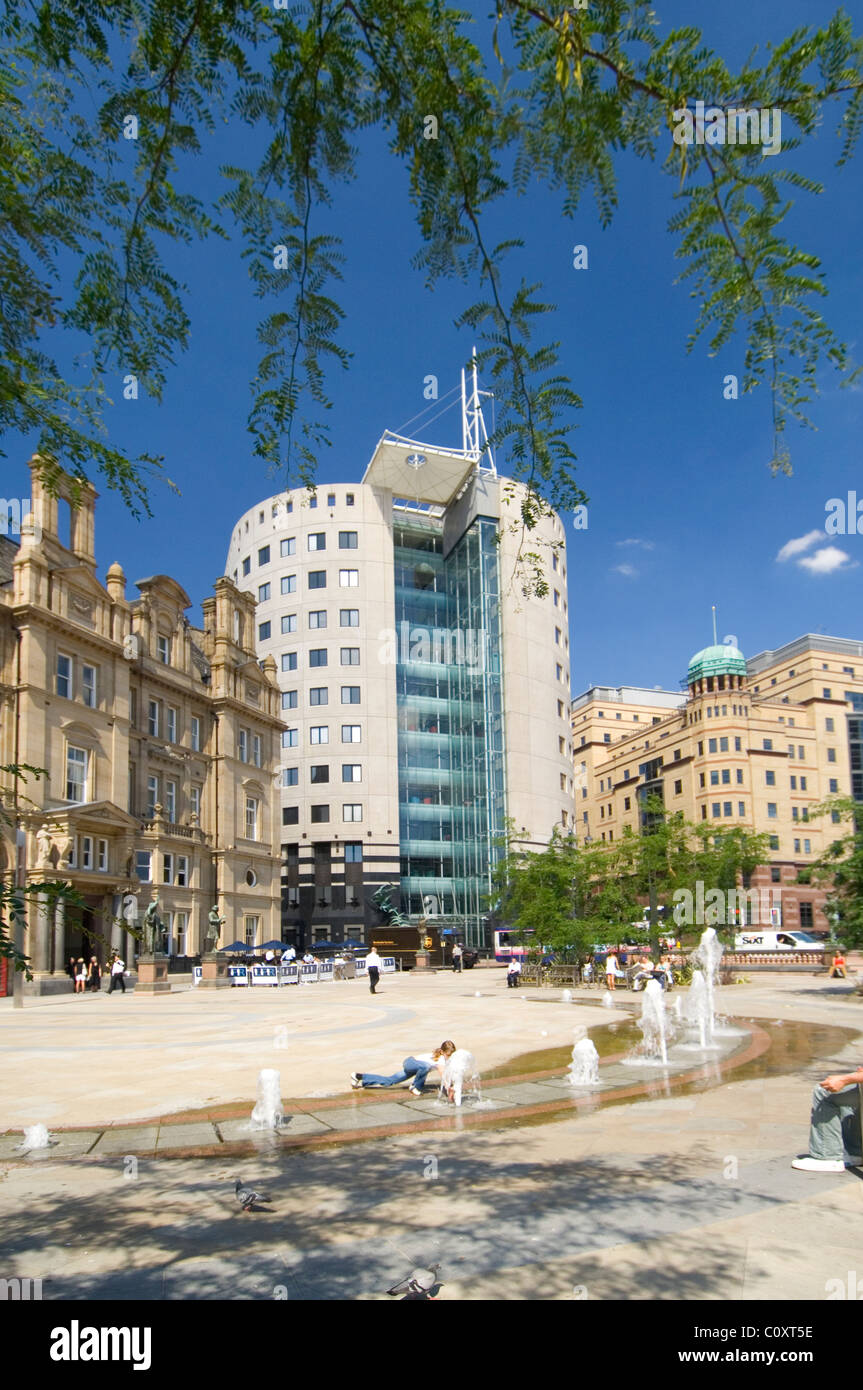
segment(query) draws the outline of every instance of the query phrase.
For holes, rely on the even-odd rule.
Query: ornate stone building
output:
[[[31,464],[33,509],[38,525],[23,526],[20,547],[5,543],[0,559],[0,764],[45,769],[44,777],[1,775],[0,791],[15,828],[4,827],[0,872],[28,883],[64,881],[73,887],[79,903],[51,903],[46,894],[30,910],[25,947],[35,972],[34,990],[45,993],[68,985],[63,971],[70,955],[104,958],[113,945],[131,962],[138,946],[125,927],[139,922],[153,897],[158,896],[166,949],[174,956],[195,956],[202,946],[208,912],[216,902],[223,918],[222,945],[238,936],[253,945],[280,934],[279,837],[274,787],[281,734],[280,698],[272,656],[259,663],[255,651],[255,599],[222,577],[203,604],[203,628],[189,624],[190,599],[176,580],[160,574],[137,582],[139,598],[128,599],[121,565],[112,563],[103,585],[97,577],[94,536],[95,491],[61,476],[56,497],[48,494]],[[68,503],[69,539],[59,536],[60,511]]]

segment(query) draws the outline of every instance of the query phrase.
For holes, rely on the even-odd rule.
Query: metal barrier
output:
[[[194,966],[192,971],[193,977],[192,984],[195,986],[199,985],[202,977],[202,966]]]
[[[289,964],[279,966],[279,980],[282,985],[298,984],[299,980],[299,967],[295,964]]]
[[[273,965],[253,965],[251,969],[251,984],[254,986],[276,986],[278,983],[277,967]]]
[[[228,966],[228,975],[233,986],[248,986],[249,982],[248,973],[248,967],[244,966]]]

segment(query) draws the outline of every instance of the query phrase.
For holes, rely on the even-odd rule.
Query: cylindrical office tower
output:
[[[382,918],[371,898],[383,886],[392,884],[391,901],[413,923],[424,920],[483,950],[491,947],[492,871],[509,821],[525,844],[546,844],[555,825],[567,831],[573,824],[565,535],[558,517],[544,518],[529,539],[546,563],[550,590],[542,599],[526,592],[517,559],[523,541],[517,524],[519,487],[478,466],[474,456],[384,435],[361,484],[299,488],[259,503],[240,518],[231,537],[226,573],[257,597],[257,654],[275,657],[282,689],[283,755],[280,784],[283,855],[283,937],[297,945],[367,938]]]

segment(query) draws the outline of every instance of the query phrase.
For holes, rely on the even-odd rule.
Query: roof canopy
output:
[[[432,446],[387,432],[379,440],[362,482],[390,490],[394,497],[446,506],[459,494],[479,460],[473,453]]]
[[[723,644],[709,646],[696,653],[691,659],[687,674],[687,683],[690,684],[705,677],[730,674],[743,676],[747,675],[746,661],[741,651],[735,645]]]

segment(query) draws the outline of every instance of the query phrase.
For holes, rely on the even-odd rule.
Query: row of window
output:
[[[328,625],[328,619],[327,610],[311,610],[308,614],[308,628],[314,630],[325,629]],[[359,626],[359,610],[353,609],[340,609],[339,614],[339,626],[355,628]],[[280,622],[281,633],[284,635],[298,632],[299,616],[295,613],[282,616]],[[270,640],[273,634],[272,630],[273,626],[272,620],[258,624],[258,634],[260,642]]]
[[[341,725],[341,743],[361,743],[361,725]],[[310,744],[329,744],[329,725],[323,726],[310,726]],[[290,728],[282,732],[282,747],[299,747],[299,730],[295,728]]]
[[[161,882],[166,885],[185,887],[190,886],[189,856],[163,853]],[[152,882],[152,869],[153,851],[137,851],[136,856],[136,875],[141,882]]]
[[[314,570],[307,573],[307,585],[309,589],[321,589],[327,587],[327,570]],[[355,569],[339,569],[339,587],[359,587],[359,571]],[[280,591],[282,595],[289,595],[297,592],[297,576],[293,574],[281,578],[280,585]],[[258,603],[267,602],[272,597],[272,586],[269,581],[258,586]]]
[[[358,549],[358,531],[338,531],[338,549]],[[312,532],[307,535],[307,547],[310,552],[326,551],[326,532]],[[286,558],[296,555],[296,536],[280,540],[280,558]],[[273,549],[269,543],[259,548],[257,554],[257,564],[259,568],[271,563]],[[247,577],[250,573],[252,556],[247,556],[242,561],[242,574]]]
[[[258,768],[262,767],[262,739],[260,735],[253,733],[248,728],[240,727],[237,732],[237,757],[240,762],[248,764],[249,763]]]
[[[343,783],[354,783],[362,781],[362,764],[341,764],[341,779]],[[330,770],[329,765],[310,765],[310,782],[314,784],[328,783],[330,779]],[[286,787],[299,785],[299,770],[297,766],[283,768],[281,785]]]
[[[362,803],[350,803],[342,805],[342,821],[347,823],[354,822],[361,822],[363,818],[363,810]],[[330,804],[314,804],[309,807],[309,818],[311,823],[330,823]],[[299,824],[299,807],[284,807],[282,811],[282,825]]]
[[[179,742],[181,735],[179,724],[179,712],[177,708],[166,704],[159,700],[148,700],[147,731],[151,737],[162,738],[171,743]],[[192,751],[199,752],[201,748],[201,722],[199,716],[190,716],[189,725],[189,745]],[[137,705],[136,692],[132,690],[132,720],[133,726],[137,721]]]
[[[145,812],[146,818],[150,819],[154,817],[156,804],[162,805],[164,816],[170,823],[178,822],[178,808],[177,781],[170,779],[163,779],[157,775],[150,775],[147,779],[147,802]],[[200,818],[201,798],[201,787],[193,784],[189,789],[189,812]]]
[[[341,704],[357,704],[361,703],[360,686],[341,686]],[[309,703],[313,706],[319,706],[328,704],[328,687],[310,687],[309,692]],[[294,709],[298,707],[298,691],[294,690],[282,691],[281,702],[282,709]]]
[[[344,666],[360,666],[360,647],[341,647],[339,651],[339,663]],[[328,666],[328,648],[318,648],[307,650],[309,668],[320,668]],[[283,672],[298,671],[298,653],[295,651],[281,654],[281,668]]]
[[[354,842],[346,841],[342,845],[345,863],[363,863],[363,841]],[[313,846],[316,863],[329,862],[333,858],[330,842],[314,842]],[[299,865],[299,845],[295,843],[289,843],[281,846],[288,867]]]

